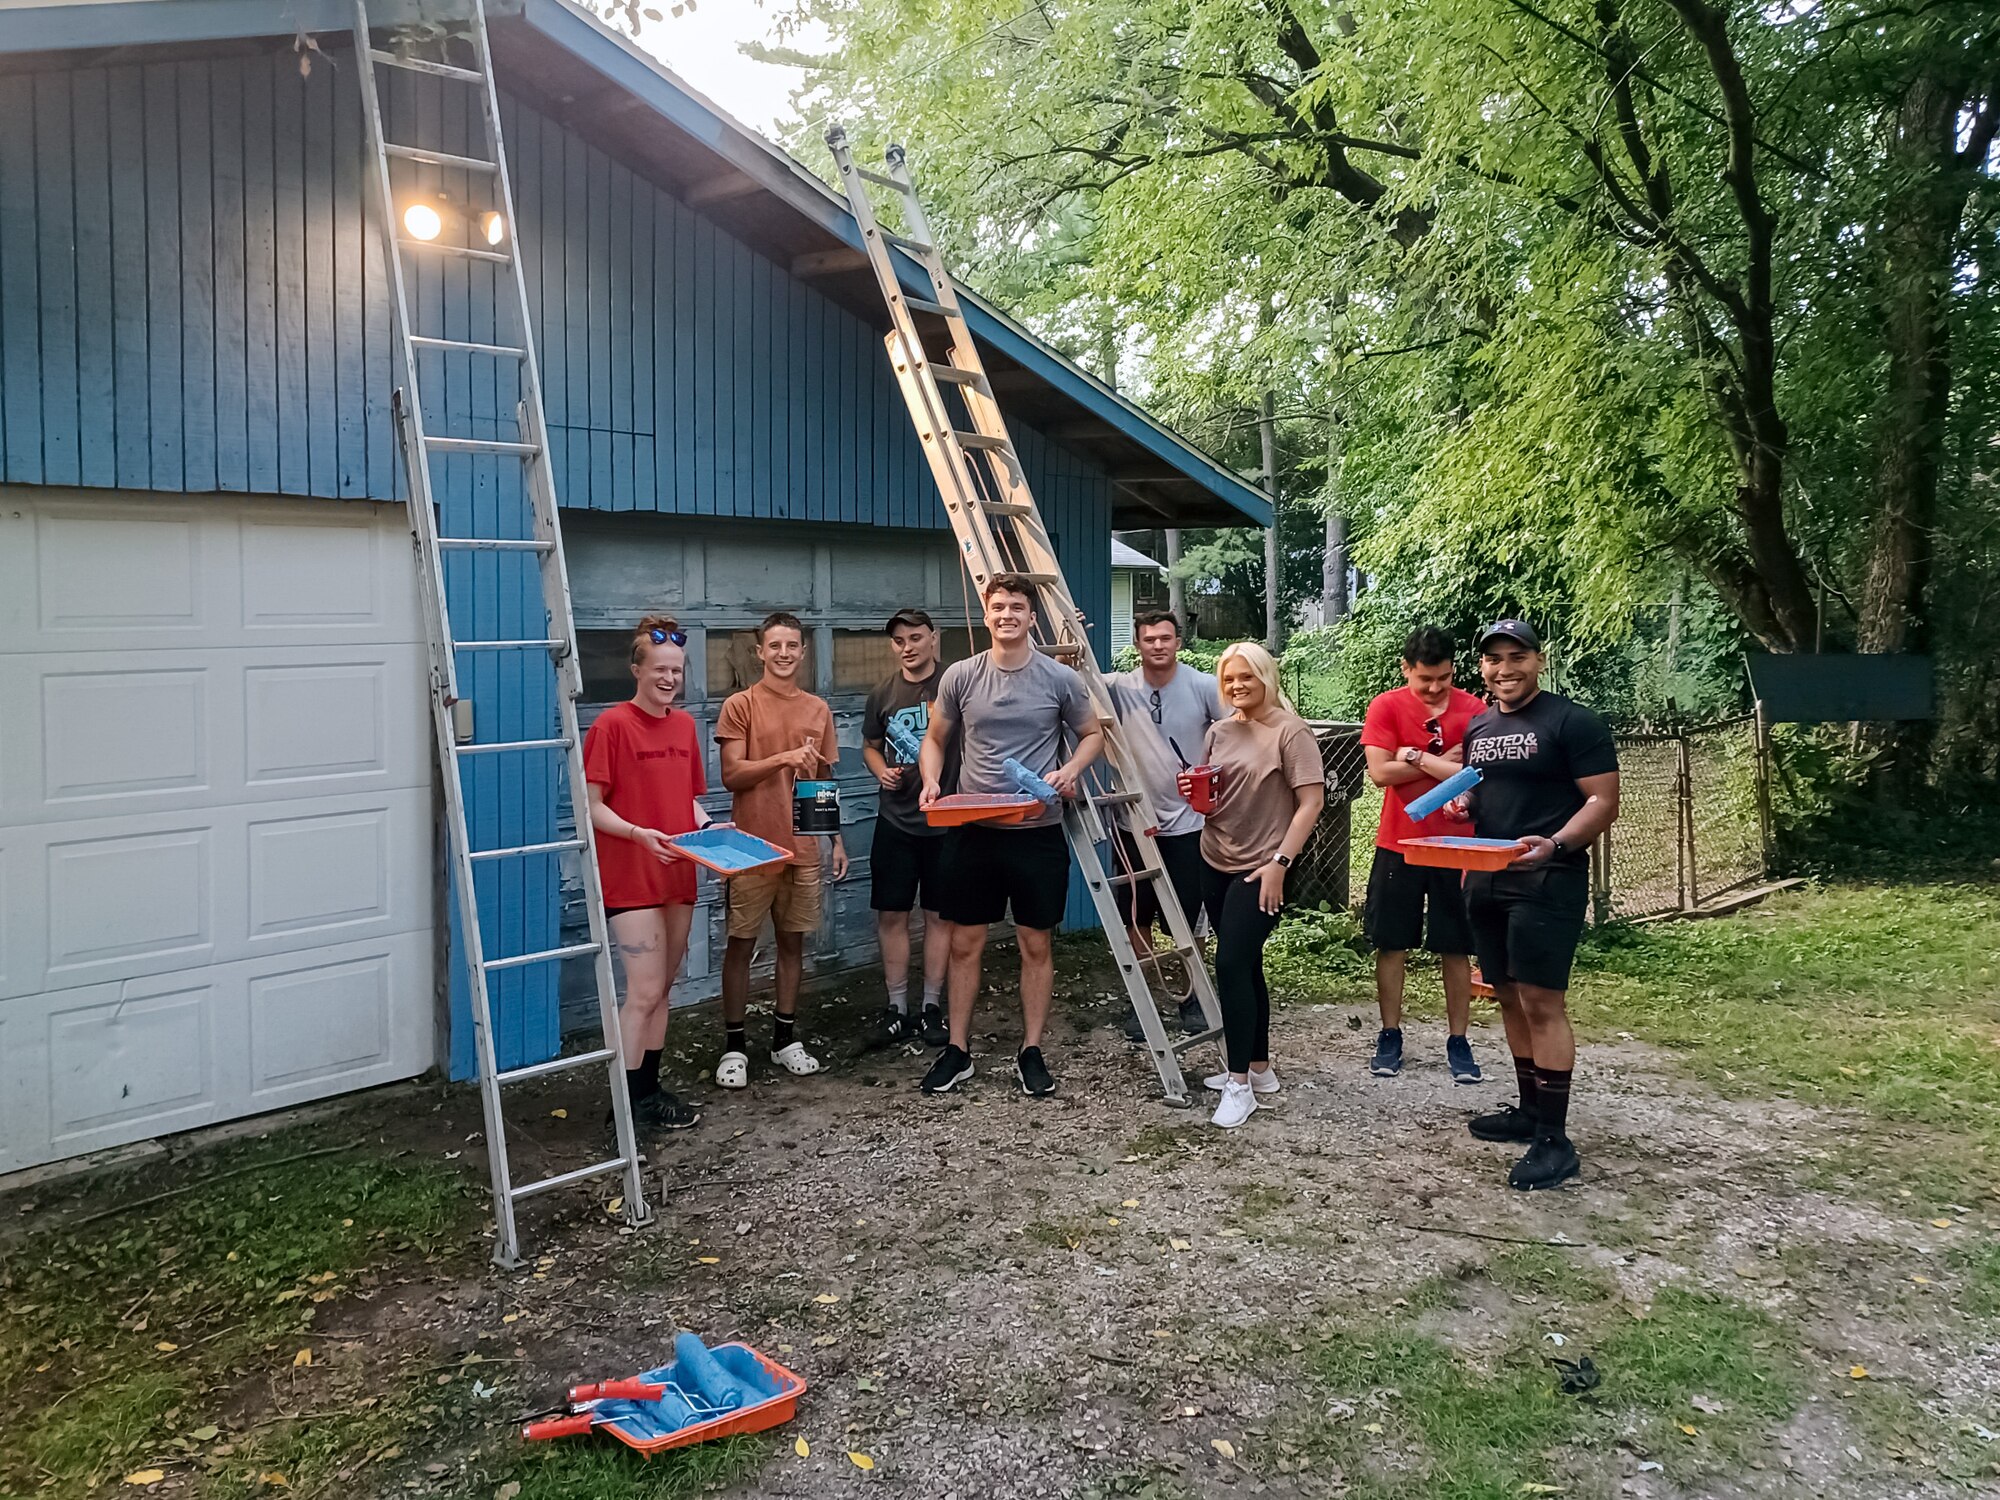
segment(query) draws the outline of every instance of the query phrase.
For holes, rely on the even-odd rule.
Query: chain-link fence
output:
[[[1615,736],[1620,761],[1620,817],[1593,854],[1594,914],[1597,920],[1629,920],[1694,909],[1764,877],[1768,839],[1766,763],[1754,718],[1746,717],[1659,733],[1622,733]],[[1384,794],[1367,779],[1357,724],[1319,720],[1311,722],[1326,765],[1328,798],[1321,824],[1301,856],[1294,892],[1300,904],[1360,907]]]

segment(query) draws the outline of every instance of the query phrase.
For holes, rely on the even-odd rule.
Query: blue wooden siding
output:
[[[390,415],[392,313],[368,184],[357,87],[346,62],[300,77],[290,49],[276,54],[13,74],[0,92],[0,482],[399,500],[402,489]],[[509,100],[503,112],[558,486],[564,507],[943,529],[944,515],[873,328],[560,126]],[[1108,620],[1110,481],[1077,454],[1017,427],[1021,452],[1083,609]],[[523,557],[452,553],[446,591],[461,637],[532,637],[544,629],[533,567]],[[488,756],[467,763],[475,848],[554,838],[557,768]],[[433,431],[509,436],[518,384],[513,368],[485,359],[426,353],[420,370]],[[556,938],[553,859],[481,866],[488,954],[552,947]],[[507,336],[491,268],[451,261],[418,265],[408,287],[419,330],[484,341]],[[543,664],[481,652],[460,659],[485,735],[535,737],[553,720],[552,682]],[[467,153],[479,134],[466,90],[401,73],[384,78],[391,136]],[[519,500],[513,465],[461,455],[440,463],[437,489],[447,533],[498,535]],[[504,1066],[549,1056],[558,1040],[554,974],[530,969],[496,975],[496,1041]],[[466,173],[436,173],[430,181],[461,202],[478,202]],[[453,1073],[470,1070],[469,1028],[454,1024]],[[1088,921],[1089,905],[1073,887],[1071,919]]]

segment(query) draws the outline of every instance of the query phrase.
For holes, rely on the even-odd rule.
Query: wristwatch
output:
[[[1416,766],[1420,764],[1422,752],[1415,747],[1405,747],[1402,758],[1407,765]]]
[[[1552,837],[1550,840],[1556,855],[1561,855],[1569,852],[1568,847],[1560,837]]]
[[[1273,858],[1271,862],[1284,869],[1289,869],[1293,862],[1291,857],[1279,852]]]

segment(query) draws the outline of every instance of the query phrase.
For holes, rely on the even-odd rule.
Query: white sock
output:
[[[900,984],[891,984],[887,985],[889,1006],[900,1014],[907,1014],[907,981]]]
[[[924,983],[923,996],[923,1004],[925,1009],[941,1008],[944,981],[933,982],[927,979]]]

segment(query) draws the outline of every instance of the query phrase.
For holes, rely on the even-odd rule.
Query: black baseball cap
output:
[[[1488,625],[1478,634],[1477,647],[1482,651],[1487,643],[1494,638],[1503,638],[1513,641],[1531,651],[1540,652],[1542,647],[1538,634],[1529,624],[1517,618],[1501,618]]]
[[[905,608],[897,611],[890,619],[885,628],[885,633],[893,633],[897,628],[912,627],[935,628],[932,618],[924,610],[915,608]]]

